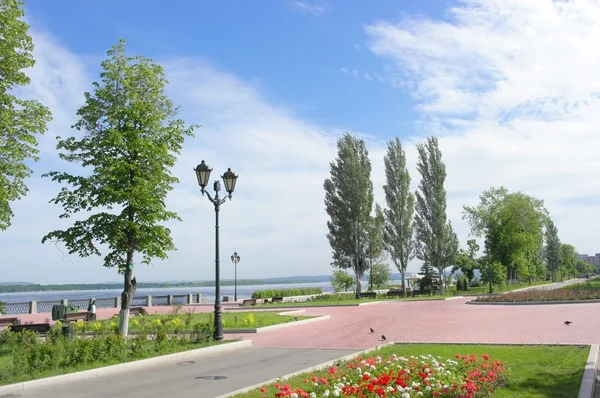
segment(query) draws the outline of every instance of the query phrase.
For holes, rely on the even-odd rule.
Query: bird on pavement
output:
[[[295,317],[295,321],[298,321],[298,317]]]
[[[370,328],[370,332],[373,333],[374,333],[374,329],[372,328]]]
[[[568,326],[574,322],[571,321],[565,321],[564,324]]]
[[[381,337],[383,341],[384,339],[384,341],[388,339],[385,337],[387,336],[383,335]]]

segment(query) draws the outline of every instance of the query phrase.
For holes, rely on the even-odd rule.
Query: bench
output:
[[[129,315],[132,316],[136,316],[140,315],[145,316],[147,315],[147,312],[144,307],[131,307],[130,310]]]
[[[359,295],[362,297],[367,298],[376,298],[377,296],[377,292],[363,292]]]
[[[10,326],[15,324],[19,324],[20,322],[18,317],[6,317],[4,318],[0,318],[0,327],[5,327]]]
[[[86,321],[90,320],[92,316],[91,312],[84,311],[82,312],[73,312],[65,314],[64,318],[64,322],[71,322],[81,320]]]
[[[387,296],[390,297],[399,297],[404,296],[404,291],[402,290],[390,290],[387,292]]]
[[[45,334],[49,331],[51,330],[51,325],[48,323],[38,323],[36,324],[15,324],[11,326],[11,331],[16,332],[21,332],[25,330],[28,330],[35,331],[41,334]]]
[[[274,303],[282,303],[283,301],[283,297],[273,297],[271,302]]]
[[[242,306],[250,305],[253,306],[257,305],[257,299],[252,298],[250,299],[244,299],[241,305]]]

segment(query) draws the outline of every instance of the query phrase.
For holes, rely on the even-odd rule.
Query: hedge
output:
[[[251,297],[255,299],[271,298],[276,297],[287,297],[296,296],[309,295],[322,294],[322,288],[298,288],[296,289],[271,289],[259,291],[254,292]]]

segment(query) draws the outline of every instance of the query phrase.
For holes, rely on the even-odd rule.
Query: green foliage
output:
[[[452,267],[451,274],[453,274],[458,271],[459,271],[467,278],[468,284],[474,279],[474,271],[477,267],[477,263],[476,254],[479,250],[479,246],[474,238],[467,241],[468,250],[465,250],[461,248],[458,253],[454,260],[454,266]]]
[[[561,243],[558,234],[558,230],[553,221],[550,220],[546,226],[545,235],[545,241],[546,243],[544,253],[544,257],[546,261],[547,268],[551,273],[553,283],[556,281],[556,273],[559,269],[561,264]]]
[[[445,292],[445,288],[441,278],[445,269],[453,263],[458,250],[458,239],[452,228],[451,222],[447,220],[446,205],[446,191],[444,186],[446,178],[446,170],[442,157],[437,138],[432,136],[427,139],[425,143],[417,144],[418,159],[417,169],[422,177],[415,195],[416,200],[415,231],[415,243],[416,257],[437,270],[439,281],[438,285],[442,296]],[[431,275],[428,270],[425,275]]]
[[[600,300],[600,290],[588,289],[561,289],[541,290],[531,290],[515,292],[511,292],[497,295],[491,295],[483,297],[478,297],[476,301],[489,302],[532,302],[561,301],[584,300]]]
[[[469,287],[469,281],[467,277],[463,274],[457,276],[456,281],[456,290],[459,291],[467,291]]]
[[[327,224],[329,232],[327,236],[332,250],[334,266],[343,269],[351,269],[355,272],[356,286],[356,294],[358,298],[361,290],[360,281],[368,267],[369,249],[368,227],[371,221],[370,216],[373,204],[373,184],[371,180],[371,164],[364,140],[356,138],[347,133],[337,142],[338,156],[331,164],[331,176],[324,181],[326,211],[330,218]]]
[[[439,287],[440,282],[438,272],[436,269],[427,262],[424,262],[421,267],[419,274],[421,277],[418,282],[419,286],[419,291],[430,295],[434,293]]]
[[[374,263],[372,267],[372,271],[369,276],[369,284],[375,287],[376,290],[378,290],[392,280],[391,275],[391,270],[388,264],[382,263]]]
[[[576,273],[580,276],[587,275],[597,274],[598,272],[598,267],[592,264],[590,264],[580,259],[578,259],[575,266]]]
[[[493,262],[488,266],[491,267],[491,271],[492,285],[499,285],[506,282],[506,269],[501,263],[496,261],[497,262]],[[490,275],[490,268],[489,269],[487,264],[485,267],[481,267],[481,282],[484,284],[488,284]]]
[[[322,294],[322,288],[298,288],[296,289],[271,289],[253,292],[251,297],[257,299],[279,297],[286,297],[307,295]]]
[[[386,183],[383,188],[388,209],[385,210],[384,239],[386,248],[394,264],[402,276],[404,290],[406,291],[405,276],[408,264],[414,257],[413,223],[414,219],[414,196],[410,189],[411,180],[407,167],[405,154],[400,140],[397,136],[394,141],[388,142],[386,154],[384,160]]]
[[[576,266],[578,258],[576,251],[574,246],[565,243],[561,243],[560,248],[560,264],[559,268],[562,276],[571,276],[577,274]]]
[[[333,288],[336,293],[343,291],[346,292],[353,287],[355,283],[355,279],[351,276],[344,270],[334,270],[333,275],[331,278],[331,283]]]
[[[375,213],[373,217],[370,217],[369,224],[367,225],[368,247],[368,255],[370,260],[381,258],[384,253],[384,233],[383,229],[384,223],[384,216],[383,211],[380,205],[376,202],[375,207]]]
[[[0,301],[0,314],[4,314],[6,310],[6,308],[5,303]]]
[[[15,95],[21,87],[30,85],[30,78],[25,74],[24,69],[33,67],[35,63],[32,53],[34,48],[33,42],[28,33],[29,25],[23,21],[24,14],[22,1],[16,0],[0,0],[0,127],[0,230],[6,230],[11,224],[11,220],[14,214],[11,207],[10,202],[21,199],[27,193],[28,189],[24,180],[31,175],[32,171],[27,164],[27,159],[38,160],[38,153],[36,135],[44,133],[51,118],[50,110],[37,101],[33,100],[22,100]]]
[[[486,237],[490,243],[490,256],[493,262],[499,262],[505,267],[506,279],[515,280],[519,278],[527,278],[539,276],[543,273],[541,262],[542,243],[543,239],[542,228],[546,225],[548,218],[548,213],[544,206],[543,201],[527,195],[521,192],[511,193],[504,187],[491,188],[480,195],[480,203],[475,207],[464,206],[463,218],[469,222],[472,234],[479,237]]]

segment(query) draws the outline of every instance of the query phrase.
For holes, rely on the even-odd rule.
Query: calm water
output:
[[[34,300],[39,302],[46,301],[54,301],[65,299],[111,298],[119,296],[123,290],[119,289],[109,290],[64,291],[33,292],[11,293],[0,293],[0,301],[8,303],[28,302]],[[214,301],[215,295],[215,287],[192,287],[190,288],[175,288],[137,289],[135,296],[160,296],[173,295],[194,294],[201,293],[204,301]],[[286,289],[316,287],[321,288],[323,292],[331,292],[332,288],[330,282],[319,282],[317,283],[291,284],[259,285],[252,285],[238,286],[237,291],[238,299],[242,298],[250,298],[253,292],[258,290],[277,289]],[[228,296],[233,300],[234,292],[234,286],[221,286],[221,295]]]
[[[13,303],[26,302],[34,300],[39,302],[46,301],[55,301],[63,299],[71,300],[75,299],[104,298],[112,298],[120,296],[122,289],[112,289],[108,290],[61,291],[33,292],[11,293],[0,293],[0,302]],[[135,296],[139,297],[193,294],[201,293],[204,301],[214,301],[215,295],[214,287],[192,287],[190,288],[175,288],[137,289]],[[253,285],[237,286],[238,299],[250,298],[253,292],[258,290],[303,288],[316,287],[321,288],[323,292],[333,292],[330,282],[316,282],[314,283],[288,284],[258,285]],[[230,300],[233,300],[234,292],[234,286],[221,286],[221,296],[230,296]],[[363,280],[363,289],[368,288],[368,283]],[[392,284],[401,284],[401,281],[393,280]]]

